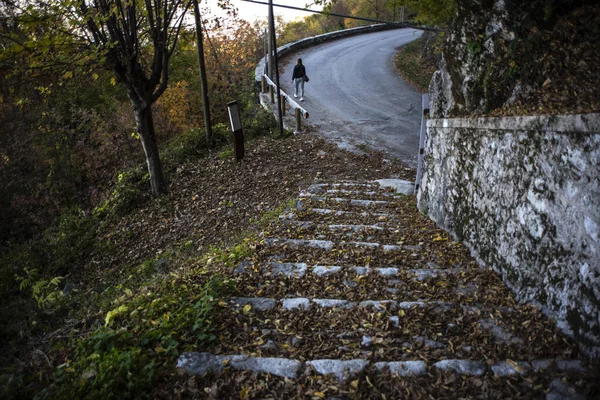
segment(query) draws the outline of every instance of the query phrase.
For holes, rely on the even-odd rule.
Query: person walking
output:
[[[300,101],[303,101],[304,91],[304,85],[305,81],[308,81],[306,74],[306,70],[302,62],[302,58],[298,58],[297,63],[294,68],[293,73],[292,81],[294,85],[295,90],[294,97],[296,98],[300,95]]]

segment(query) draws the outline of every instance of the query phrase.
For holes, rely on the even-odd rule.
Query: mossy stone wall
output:
[[[483,265],[492,267],[500,273],[506,283],[515,293],[519,300],[536,303],[557,320],[560,328],[575,338],[582,350],[594,358],[600,357],[600,114],[542,117],[523,117],[429,120],[427,126],[426,152],[418,200],[419,209],[470,248],[475,258]]]

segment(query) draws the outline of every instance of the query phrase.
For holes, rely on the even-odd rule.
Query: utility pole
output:
[[[269,48],[268,29],[266,28],[264,28],[264,56],[266,61],[267,59],[267,65],[265,65],[265,69],[264,73],[268,75],[268,60]]]
[[[274,47],[273,43],[274,29],[274,18],[272,1],[270,0],[268,8],[268,28],[269,32],[268,41],[268,46],[267,69],[267,74],[272,81],[274,77],[273,72],[273,64],[274,66],[273,57]]]
[[[198,4],[198,0],[192,0],[194,8],[196,32],[197,36],[197,47],[199,67],[201,82],[201,88],[203,101],[203,105],[205,128],[205,133],[208,147],[212,147],[213,141],[209,100],[207,79],[204,55],[203,40],[201,21],[201,16]]]
[[[281,100],[281,95],[279,75],[278,64],[278,59],[276,43],[275,27],[274,20],[273,5],[273,1],[269,0],[269,19],[270,37],[270,41],[272,45],[273,52],[269,52],[271,58],[274,53],[274,63],[268,63],[273,66],[272,72],[274,73],[277,92],[277,103],[279,122],[279,130],[280,136],[283,136],[283,116]]]

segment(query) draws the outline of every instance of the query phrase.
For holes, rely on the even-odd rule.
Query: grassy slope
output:
[[[423,56],[427,40],[424,35],[418,39],[402,47],[394,58],[394,65],[400,77],[418,89],[421,93],[427,93],[430,81],[433,74],[437,70],[435,57],[429,57],[427,58]]]

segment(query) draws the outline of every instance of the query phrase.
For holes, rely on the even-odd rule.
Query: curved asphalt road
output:
[[[383,151],[401,160],[409,167],[416,168],[421,116],[421,94],[399,78],[393,67],[393,58],[400,47],[419,37],[422,32],[412,29],[398,29],[349,37],[300,51],[287,60],[281,80],[285,92],[293,95],[292,73],[297,57],[302,58],[310,80],[305,86],[305,101],[301,104],[310,114],[308,122],[317,127],[327,137],[337,142],[340,146],[352,149],[361,144]]]

